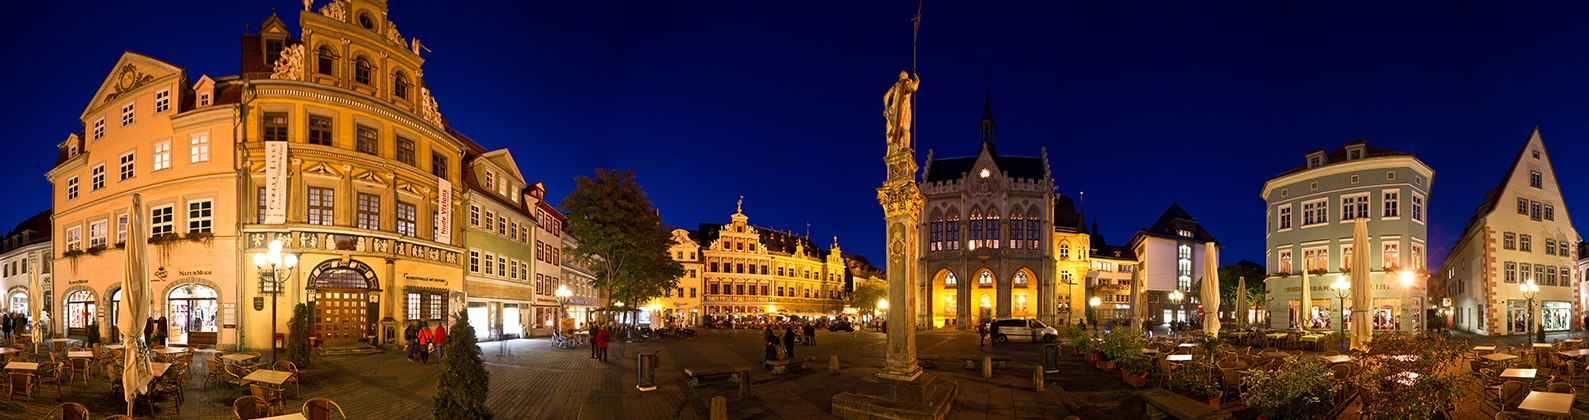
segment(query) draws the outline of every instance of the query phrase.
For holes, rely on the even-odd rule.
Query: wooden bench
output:
[[[965,363],[965,369],[975,369],[979,368],[983,357],[963,357],[962,359]],[[1011,360],[1009,357],[992,357],[991,360],[996,368],[1000,369],[1007,368],[1008,364]]]
[[[705,386],[707,381],[714,377],[721,376],[727,376],[731,377],[741,375],[749,375],[750,367],[732,367],[725,365],[706,365],[702,366],[692,367],[684,369],[685,374],[690,378],[690,384],[695,387],[700,387]]]
[[[936,369],[936,364],[937,360],[939,360],[941,356],[931,355],[917,355],[917,361],[919,366],[926,368]]]
[[[807,363],[813,360],[811,357],[793,357],[780,360],[775,360],[766,362],[767,366],[771,367],[772,374],[777,375],[787,374],[791,369],[798,370],[809,369]]]
[[[1198,420],[1229,419],[1231,415],[1211,407],[1207,404],[1185,397],[1162,388],[1151,388],[1146,390],[1135,391],[1135,395],[1145,401],[1148,418],[1155,419],[1173,418],[1184,420]]]

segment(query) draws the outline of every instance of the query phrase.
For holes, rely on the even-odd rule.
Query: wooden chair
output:
[[[1571,384],[1560,382],[1555,382],[1548,385],[1545,392],[1574,394],[1574,388]]]
[[[114,415],[108,416],[100,420],[134,420],[133,418],[122,414],[116,414]]]
[[[1498,399],[1500,411],[1520,412],[1517,407],[1526,397],[1530,389],[1530,383],[1522,381],[1507,381],[1501,387]]]
[[[272,370],[286,372],[290,372],[291,376],[284,382],[291,382],[295,388],[295,396],[301,395],[300,381],[300,370],[291,361],[283,360],[279,360],[272,366]]]
[[[249,420],[266,417],[270,417],[270,406],[262,400],[256,397],[250,396],[243,396],[236,399],[233,404],[234,414],[238,420]]]
[[[343,419],[347,418],[345,414],[335,402],[325,398],[314,398],[305,402],[302,407],[301,412],[308,420],[330,420],[330,409],[334,407],[337,411],[337,414]]]
[[[235,364],[226,364],[223,368],[227,376],[227,382],[239,388],[239,390],[245,391],[251,382],[243,379],[250,373],[244,368]]]
[[[7,383],[8,397],[15,400],[18,395],[26,396],[31,401],[34,397],[34,374],[22,372],[11,372],[7,374],[8,379]]]
[[[72,402],[66,402],[58,405],[54,408],[50,410],[50,414],[59,413],[62,420],[89,420],[89,412],[86,407],[78,403]]]
[[[209,385],[213,381],[217,381],[226,382],[229,378],[226,372],[223,368],[223,364],[217,359],[211,359],[206,361],[206,366],[208,370],[208,376],[205,378],[204,385],[207,390]]]
[[[1323,355],[1326,356],[1337,356],[1341,353],[1335,350],[1330,350],[1325,352]]]
[[[69,360],[73,381],[81,377],[84,386],[88,386],[87,380],[92,364],[90,359],[78,358],[73,358]]]
[[[1221,377],[1221,382],[1223,389],[1223,395],[1235,395],[1239,398],[1245,389],[1244,379],[1245,371],[1237,369],[1220,369]]]
[[[171,367],[164,376],[158,378],[153,387],[153,394],[157,396],[170,397],[179,414],[180,408],[185,399],[185,392],[187,381],[184,376],[186,365],[179,364]],[[153,404],[153,399],[151,399],[151,407]]]
[[[58,394],[61,394],[60,384],[61,386],[65,366],[55,363],[44,363],[39,366],[37,379],[40,387],[45,383],[54,383],[57,387]]]
[[[281,410],[284,411],[284,402],[285,400],[279,391],[261,386],[258,384],[250,384],[249,387],[252,396],[261,400],[273,407],[282,406]],[[272,409],[272,415],[279,411]]]

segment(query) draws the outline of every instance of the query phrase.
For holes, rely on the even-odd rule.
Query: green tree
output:
[[[677,286],[677,279],[685,273],[682,265],[672,259],[668,251],[672,243],[672,226],[662,223],[660,213],[654,206],[631,172],[612,169],[598,169],[594,177],[576,177],[576,188],[558,206],[567,215],[567,225],[580,240],[578,248],[564,250],[565,255],[590,268],[596,277],[592,284],[607,291],[608,306],[615,301],[633,305],[648,301]]]
[[[1217,268],[1220,281],[1220,296],[1222,302],[1234,302],[1237,296],[1238,278],[1245,277],[1248,290],[1246,292],[1250,298],[1255,291],[1261,293],[1266,290],[1265,273],[1260,269],[1239,264],[1231,264]],[[1248,302],[1252,304],[1258,304],[1255,302]]]
[[[886,297],[886,281],[879,279],[864,278],[856,277],[854,281],[854,288],[849,297],[849,305],[859,311],[870,311],[875,307],[879,300]]]
[[[452,326],[448,330],[445,346],[445,356],[442,361],[442,369],[437,377],[437,388],[432,400],[431,414],[433,419],[488,420],[493,417],[485,402],[489,391],[489,373],[484,366],[480,349],[477,344],[473,327],[469,324],[467,311],[459,311]]]
[[[286,358],[300,369],[308,368],[309,364],[308,321],[308,310],[306,304],[301,303],[295,306],[292,316],[289,321],[289,331],[286,352]]]

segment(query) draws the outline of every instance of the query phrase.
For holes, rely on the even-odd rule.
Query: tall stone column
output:
[[[911,78],[902,71],[899,81],[884,95],[890,106],[884,110],[888,119],[887,152],[884,158],[888,177],[877,191],[877,197],[884,210],[885,226],[887,296],[890,306],[885,318],[888,326],[885,367],[876,374],[879,378],[907,382],[912,381],[922,374],[922,368],[917,365],[915,340],[916,298],[916,269],[919,244],[917,226],[923,201],[915,177],[917,169],[911,136],[912,95],[919,85],[919,79]]]

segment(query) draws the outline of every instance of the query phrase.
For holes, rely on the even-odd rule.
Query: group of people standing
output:
[[[591,358],[603,362],[607,361],[607,349],[612,337],[612,331],[613,322],[609,321],[605,327],[598,328],[596,321],[589,323],[589,333],[592,340],[594,341],[591,346],[592,353]]]
[[[792,357],[794,345],[798,342],[802,342],[806,345],[815,346],[815,336],[816,326],[810,322],[801,325],[802,329],[798,337],[792,326],[785,327],[784,333],[780,336],[771,326],[765,327],[764,334],[764,341],[766,348],[765,361],[780,360]]]
[[[26,314],[21,313],[8,313],[0,316],[0,332],[3,332],[5,340],[9,343],[13,338],[13,334],[20,334],[26,332],[28,323]]]
[[[447,331],[443,323],[438,320],[434,329],[429,328],[427,323],[422,321],[410,321],[405,329],[404,336],[408,343],[407,355],[409,362],[417,361],[428,365],[430,353],[435,352],[438,363],[442,362],[447,335]]]

